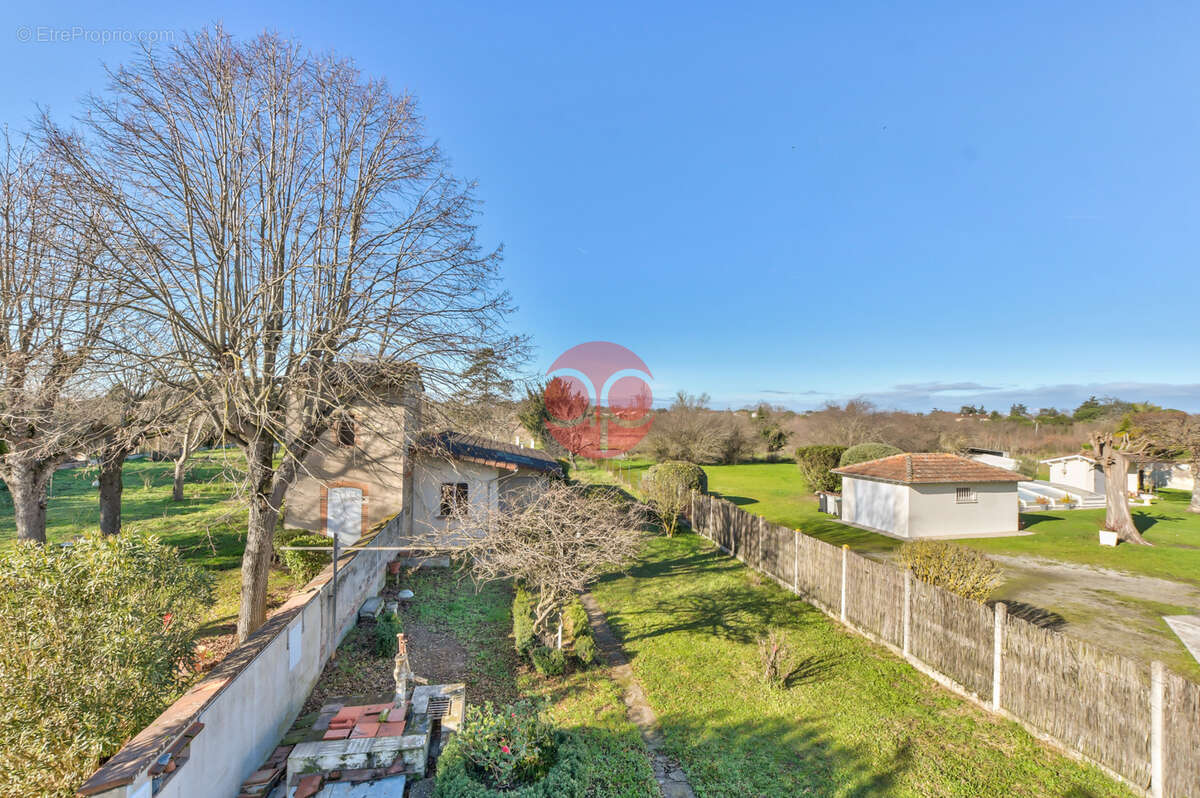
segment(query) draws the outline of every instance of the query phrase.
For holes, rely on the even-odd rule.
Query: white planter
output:
[[[1100,545],[1115,547],[1118,543],[1118,536],[1116,532],[1105,530],[1099,530],[1099,539]]]

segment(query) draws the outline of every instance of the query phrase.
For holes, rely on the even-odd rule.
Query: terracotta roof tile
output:
[[[1020,481],[1026,479],[1021,474],[953,454],[941,453],[912,453],[896,455],[832,470],[836,475],[861,477],[905,484],[916,484]]]

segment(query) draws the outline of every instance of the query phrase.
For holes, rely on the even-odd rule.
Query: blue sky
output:
[[[541,370],[569,346],[595,339],[619,342],[641,355],[653,371],[655,395],[707,391],[718,406],[765,400],[801,408],[863,394],[890,408],[956,407],[968,401],[1004,408],[1016,398],[1033,406],[1074,404],[1092,392],[1200,410],[1196,317],[1200,246],[1200,6],[1185,3],[977,4],[639,4],[362,3],[351,5],[241,2],[174,8],[169,3],[9,4],[0,23],[0,110],[9,125],[22,126],[42,103],[60,118],[74,112],[79,96],[103,85],[101,63],[127,59],[129,44],[46,40],[48,30],[180,30],[220,21],[240,36],[270,28],[355,58],[363,69],[414,93],[459,174],[479,180],[483,241],[506,246],[506,284],[520,307],[512,326],[533,335]]]

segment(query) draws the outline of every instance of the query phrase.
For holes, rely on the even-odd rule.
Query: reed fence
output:
[[[1005,604],[984,605],[914,579],[909,572],[887,563],[875,561],[751,514],[726,500],[693,492],[684,515],[693,529],[733,556],[850,626],[897,651],[919,668],[994,712],[1017,720],[1042,737],[1094,763],[1154,798],[1200,797],[1200,686],[1165,669],[1160,662],[1143,663],[1007,615]]]

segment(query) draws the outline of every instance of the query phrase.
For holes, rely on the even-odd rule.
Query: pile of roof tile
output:
[[[324,730],[323,739],[328,740],[400,736],[405,732],[405,717],[407,705],[396,707],[394,702],[380,704],[373,704],[358,706],[346,706],[331,704],[322,707],[320,716],[314,726],[314,730]],[[321,723],[327,719],[327,725]]]
[[[289,745],[277,747],[263,766],[249,777],[242,785],[238,794],[238,798],[257,798],[268,795],[286,774],[287,759],[293,747]]]

